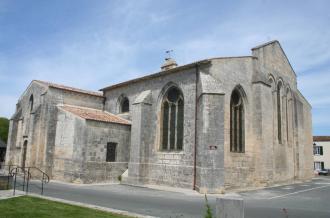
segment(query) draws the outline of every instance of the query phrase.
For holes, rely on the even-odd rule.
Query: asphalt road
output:
[[[164,191],[148,188],[136,187],[124,185],[77,185],[51,182],[45,186],[44,195],[69,200],[122,210],[136,213],[168,218],[185,217],[193,218],[202,217],[205,212],[205,203],[204,196],[189,190],[182,192]],[[245,207],[245,218],[330,218],[330,177],[320,177],[309,182],[291,185],[281,186],[254,191],[242,192],[240,193],[244,199]],[[208,195],[209,204],[214,208],[217,195]],[[29,190],[36,193],[40,193],[40,189],[35,186],[39,184],[35,183],[29,186]]]

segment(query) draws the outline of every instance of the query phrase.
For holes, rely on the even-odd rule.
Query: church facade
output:
[[[252,49],[252,56],[213,58],[179,66],[171,59],[167,59],[160,72],[104,88],[97,92],[92,92],[46,82],[34,80],[18,100],[16,112],[11,118],[6,163],[24,166],[36,166],[44,170],[55,180],[80,183],[119,182],[136,185],[144,185],[153,184],[195,189],[202,193],[220,193],[227,189],[242,189],[252,187],[259,187],[310,179],[313,175],[312,131],[311,106],[298,90],[296,75],[278,41],[273,41]]]

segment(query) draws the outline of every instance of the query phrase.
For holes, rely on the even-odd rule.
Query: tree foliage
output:
[[[0,118],[0,139],[6,143],[7,143],[8,136],[9,126],[9,120],[7,118],[1,117]]]

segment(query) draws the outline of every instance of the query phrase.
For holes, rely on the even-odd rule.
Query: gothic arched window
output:
[[[127,97],[124,97],[122,101],[121,102],[121,113],[129,112],[129,101]]]
[[[183,127],[184,117],[184,101],[182,93],[179,89],[175,87],[171,87],[166,93],[163,99],[162,104],[162,113],[161,111],[162,118],[162,122],[161,135],[162,133],[161,142],[161,146],[162,150],[182,150],[183,146],[183,131],[184,125]]]
[[[236,89],[232,92],[230,104],[230,151],[233,152],[244,152],[245,150],[245,135],[245,127],[244,121],[245,123],[244,106],[243,99],[240,92]]]
[[[33,109],[33,107],[34,101],[33,96],[34,95],[31,95],[29,101],[29,109],[31,113]]]
[[[281,106],[282,108],[281,98],[281,94],[282,90],[281,92],[282,85],[280,81],[277,86],[277,116],[278,120],[277,118],[278,128],[278,141],[281,145],[282,141],[282,113]]]

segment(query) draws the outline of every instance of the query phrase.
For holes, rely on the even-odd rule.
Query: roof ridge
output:
[[[280,44],[278,40],[272,40],[270,41],[269,41],[265,43],[259,45],[252,48],[250,49],[253,50],[258,49],[266,46],[274,43],[279,43]]]
[[[73,105],[64,104],[60,104],[59,107],[82,118],[88,120],[92,120],[104,122],[116,123],[120,124],[129,125],[132,123],[128,120],[104,110],[86,107]]]
[[[102,93],[97,91],[93,91],[81,89],[82,88],[77,88],[70,86],[59,84],[51,82],[39,80],[32,80],[38,83],[40,83],[49,87],[51,87],[64,90],[80,93],[91,95],[99,97],[104,97]]]

